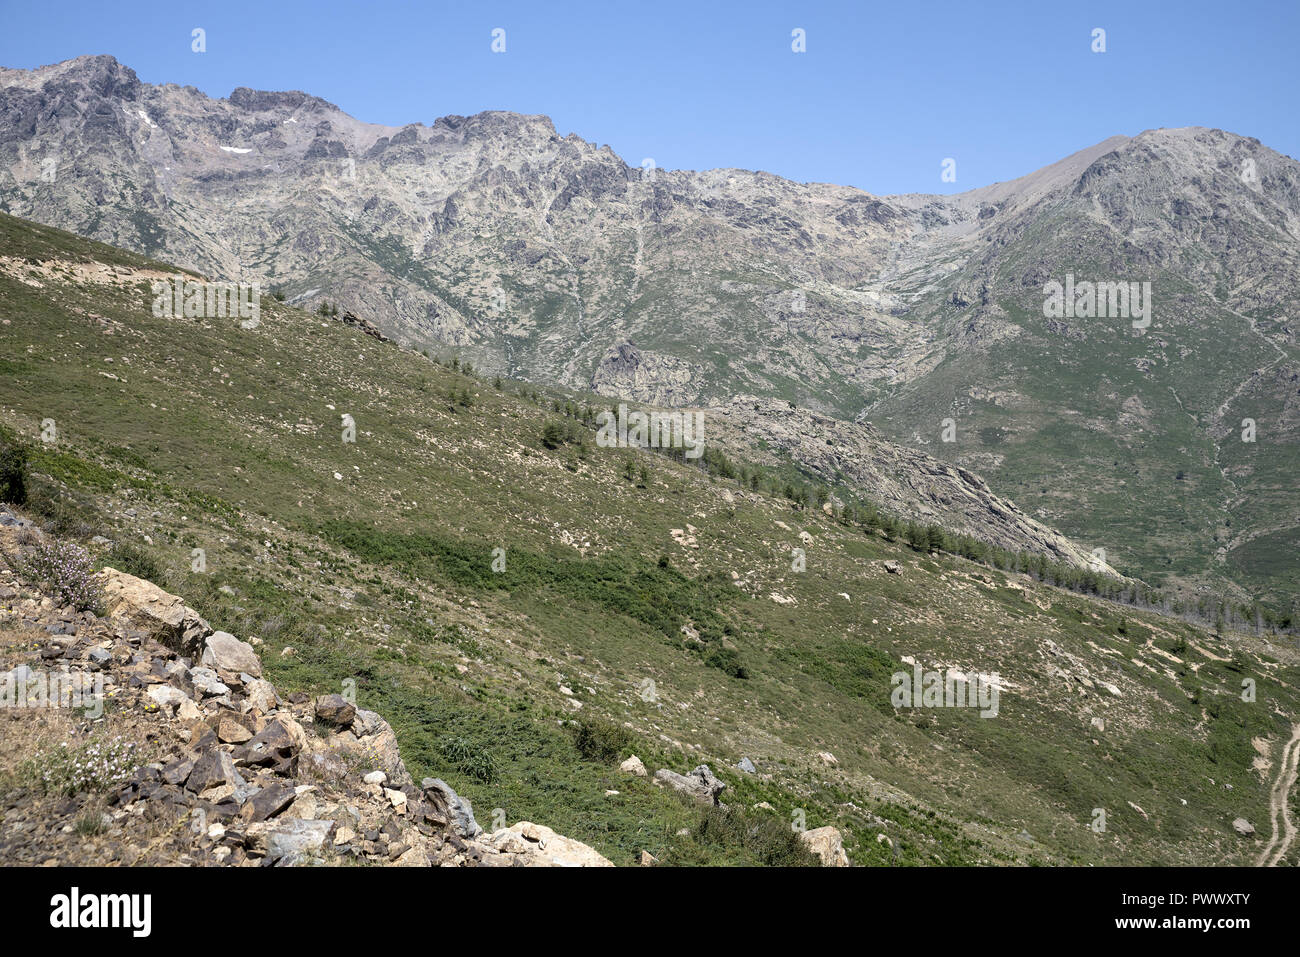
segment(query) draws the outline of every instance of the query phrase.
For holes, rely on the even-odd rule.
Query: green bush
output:
[[[99,533],[102,525],[101,517],[94,503],[85,496],[66,492],[45,476],[35,473],[29,473],[26,489],[26,508],[46,532],[62,537],[78,539],[87,539]]]
[[[80,745],[71,747],[65,743],[23,763],[19,770],[19,779],[32,781],[38,789],[48,794],[73,795],[84,792],[108,791],[126,782],[138,767],[147,761],[138,744],[121,737],[107,738],[96,737]]]
[[[26,476],[27,472],[27,448],[15,434],[0,426],[0,502],[21,505],[25,504],[27,500]]]
[[[114,544],[105,557],[103,564],[156,584],[162,584],[165,572],[151,554],[142,548],[131,543],[119,542]]]
[[[610,765],[631,753],[635,739],[630,731],[612,723],[593,719],[581,721],[576,729],[574,743],[576,748],[585,759]]]
[[[704,815],[695,829],[694,836],[699,843],[726,846],[742,846],[765,866],[819,866],[820,862],[807,848],[786,820],[769,814],[758,816],[736,809],[711,808]]]
[[[542,444],[549,449],[554,449],[564,444],[566,432],[563,422],[549,421],[543,426],[542,437]]]
[[[719,669],[731,677],[739,679],[747,679],[749,675],[748,671],[741,662],[739,654],[734,650],[721,647],[715,647],[704,656],[705,665]]]

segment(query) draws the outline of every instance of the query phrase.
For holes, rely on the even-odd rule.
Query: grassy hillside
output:
[[[57,231],[0,215],[0,421],[33,444],[30,510],[68,537],[104,536],[140,547],[164,580],[218,627],[261,639],[271,679],[283,690],[335,691],[354,681],[359,702],[391,720],[413,775],[438,774],[471,798],[480,821],[536,819],[627,864],[644,848],[667,864],[796,862],[789,822],[839,826],[855,864],[1088,863],[1248,863],[1260,842],[1237,836],[1230,822],[1243,815],[1266,837],[1271,766],[1297,712],[1297,652],[1278,639],[1217,636],[1170,619],[1117,607],[945,555],[932,556],[656,454],[595,447],[591,432],[568,422],[558,441],[542,441],[552,406],[518,383],[487,381],[264,297],[259,327],[242,330],[237,320],[160,319],[150,314],[149,269],[168,269]],[[998,674],[1005,684],[996,718],[963,709],[893,709],[890,674],[921,666]],[[705,762],[726,781],[731,814],[706,813],[616,768],[626,754],[681,772]],[[807,571],[792,571],[793,548],[806,550]],[[44,419],[55,420],[55,441],[38,441]],[[1241,701],[1242,679],[1256,682],[1256,701]],[[343,415],[355,420],[355,442],[343,442]],[[203,549],[207,571],[191,571],[193,549]],[[1097,808],[1106,810],[1106,831],[1090,829]],[[758,774],[735,769],[748,756]]]

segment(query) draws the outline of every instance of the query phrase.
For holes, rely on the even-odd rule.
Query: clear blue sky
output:
[[[803,3],[608,0],[569,3],[411,2],[216,3],[0,0],[0,65],[29,68],[83,54],[111,53],[149,82],[189,84],[220,98],[236,87],[306,90],[367,121],[398,124],[490,109],[549,114],[560,131],[610,146],[634,166],[649,156],[662,168],[738,167],[767,170],[795,180],[846,183],[875,193],[950,192],[1016,177],[1107,137],[1162,126],[1205,125],[1253,136],[1281,152],[1300,157],[1300,0],[1069,2],[1003,0]],[[191,29],[206,29],[207,53],[191,52]],[[491,30],[506,29],[506,53],[491,53]],[[957,183],[940,182],[941,162],[956,159]],[[791,30],[806,30],[807,53],[791,52]],[[1106,53],[1092,53],[1092,30],[1106,29]]]

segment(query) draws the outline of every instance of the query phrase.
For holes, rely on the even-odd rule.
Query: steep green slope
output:
[[[337,690],[354,681],[359,701],[392,720],[412,773],[441,775],[471,798],[481,820],[536,818],[626,864],[644,847],[667,863],[772,863],[790,860],[789,822],[839,826],[855,863],[1097,862],[1248,863],[1259,843],[1236,835],[1230,822],[1242,815],[1266,832],[1271,768],[1255,766],[1284,742],[1297,712],[1297,655],[1282,638],[1208,634],[1184,623],[1114,606],[946,555],[931,556],[657,454],[594,447],[591,431],[568,422],[570,441],[543,443],[543,426],[562,418],[515,383],[491,383],[267,299],[255,330],[231,320],[155,318],[143,261],[56,231],[0,215],[0,421],[35,443],[32,511],[73,537],[103,535],[145,546],[167,571],[167,583],[219,627],[263,640],[263,661],[281,689]],[[1004,684],[996,718],[959,708],[898,709],[891,705],[891,674],[912,672],[912,665],[998,675]],[[730,784],[723,800],[747,816],[706,814],[616,767],[632,751],[652,770],[707,764]],[[44,419],[54,419],[56,441],[38,443]],[[343,414],[355,420],[356,442],[343,442]],[[793,548],[806,550],[807,571],[792,570]],[[190,571],[194,548],[204,549],[205,572]],[[1242,680],[1256,682],[1255,701],[1241,700]],[[732,767],[745,756],[759,769],[751,776]],[[1106,811],[1106,830],[1092,830],[1096,808]]]

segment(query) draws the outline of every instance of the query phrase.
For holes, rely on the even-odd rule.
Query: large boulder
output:
[[[401,757],[395,733],[387,721],[374,712],[357,708],[346,729],[330,735],[327,739],[316,738],[313,747],[318,744],[328,751],[343,752],[353,755],[372,770],[385,770],[391,783],[400,788],[413,783]]]
[[[703,803],[716,806],[720,804],[719,796],[727,785],[715,777],[707,765],[699,765],[687,775],[682,775],[667,769],[659,769],[654,776],[655,783],[661,786],[668,786]]]
[[[139,631],[196,662],[203,651],[204,641],[213,631],[209,624],[193,609],[185,605],[182,599],[165,591],[153,583],[106,566],[99,575],[107,614],[127,628]]]
[[[526,821],[521,822],[484,836],[478,842],[510,858],[512,865],[530,867],[613,867],[613,863],[586,844],[558,834],[549,828]]]
[[[849,859],[844,849],[842,835],[834,826],[825,826],[820,828],[801,832],[799,836],[809,851],[819,858],[824,866],[843,867],[849,866]]]
[[[357,708],[342,695],[337,693],[320,695],[314,701],[314,714],[316,722],[341,729],[348,728],[353,722],[357,713]]]

